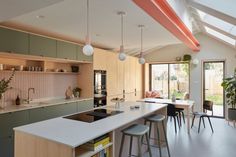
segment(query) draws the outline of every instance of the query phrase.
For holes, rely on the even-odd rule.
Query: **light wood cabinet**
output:
[[[143,89],[142,86],[143,80],[142,73],[143,75],[142,67],[143,66],[138,63],[138,58],[129,56],[128,55],[125,61],[120,61],[118,58],[117,53],[113,53],[108,51],[102,50],[97,49],[94,54],[94,70],[106,70],[107,72],[107,103],[108,105],[112,104],[109,100],[115,97],[119,97],[120,98],[125,97],[126,101],[137,101],[135,100],[141,99],[140,92],[141,94]]]

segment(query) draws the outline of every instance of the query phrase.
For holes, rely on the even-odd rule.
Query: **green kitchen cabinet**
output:
[[[52,106],[47,107],[46,110],[48,117],[48,119],[53,118],[54,118],[67,115],[69,114],[76,113],[77,111],[77,103],[68,103],[64,104]]]
[[[44,37],[34,35],[30,35],[29,42],[29,53],[32,55],[48,57],[52,57],[56,58],[57,51],[56,53],[57,46],[56,41],[56,40],[51,39]]]
[[[83,47],[81,46],[77,46],[77,60],[80,61],[85,61],[92,62],[93,60],[93,56],[88,56],[84,55],[82,51]]]
[[[78,112],[81,112],[93,109],[94,107],[94,102],[92,98],[91,100],[87,100],[79,101],[77,105],[78,105]]]
[[[60,58],[74,60],[78,59],[77,58],[77,45],[61,41],[57,41],[57,57]]]
[[[46,111],[46,107],[42,107],[40,108],[30,109],[29,112],[29,123],[39,122],[40,121],[47,120],[48,118],[47,112]]]
[[[0,117],[0,138],[5,138],[13,135],[13,128],[19,126],[24,125],[29,123],[29,113],[26,109],[26,111],[17,111],[17,112],[1,114]]]
[[[12,137],[0,138],[0,157],[14,157],[14,140],[13,135]]]
[[[3,52],[9,52],[23,54],[29,54],[29,34],[13,30],[4,28],[0,28],[0,51]]]

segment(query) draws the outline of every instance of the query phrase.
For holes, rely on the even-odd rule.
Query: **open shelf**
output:
[[[80,147],[76,149],[76,155],[74,156],[79,157],[90,157],[97,154],[98,153],[104,149],[105,149],[110,147],[114,144],[111,142],[109,143],[105,146],[102,148],[98,150],[94,151],[87,150],[83,148],[80,148]]]
[[[31,73],[36,74],[66,74],[71,75],[69,74],[74,75],[78,75],[81,73],[73,72],[51,72],[37,71],[14,71],[17,73],[28,73],[33,74]],[[0,71],[0,72],[4,72],[9,73],[13,71],[11,70],[2,70],[4,71]]]

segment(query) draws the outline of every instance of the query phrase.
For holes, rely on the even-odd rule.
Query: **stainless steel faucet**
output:
[[[35,92],[35,88],[28,88],[28,92],[27,103],[29,104],[31,100],[32,102],[32,99],[30,99],[30,91],[32,90],[34,94]]]

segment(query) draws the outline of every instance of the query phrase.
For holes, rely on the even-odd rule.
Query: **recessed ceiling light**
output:
[[[41,19],[45,18],[45,16],[41,15],[37,15],[36,18]]]

